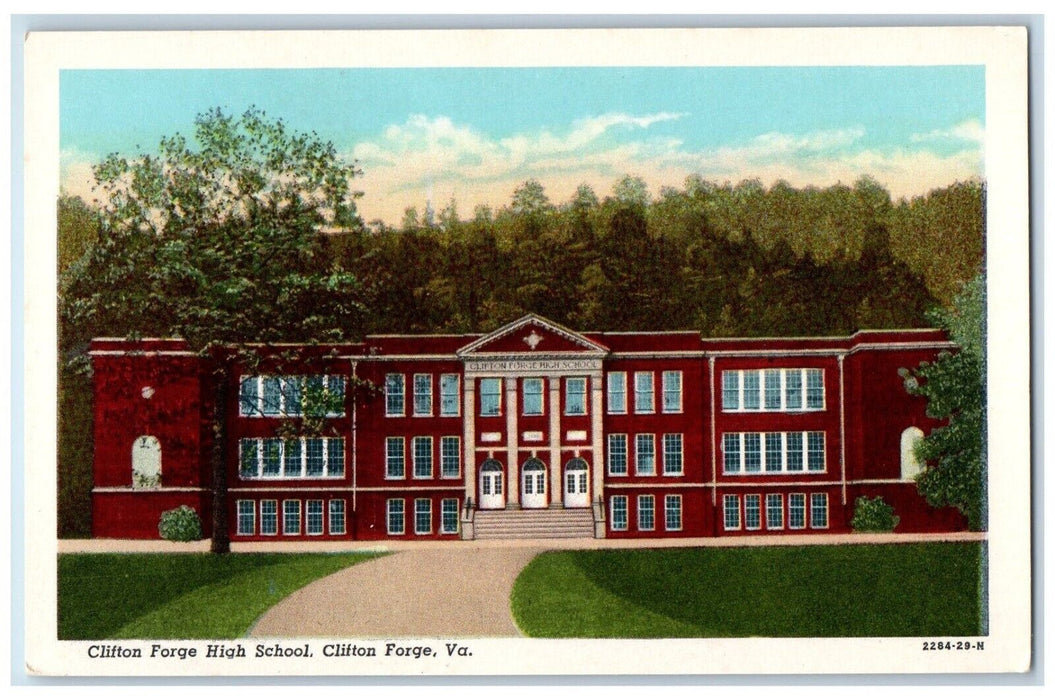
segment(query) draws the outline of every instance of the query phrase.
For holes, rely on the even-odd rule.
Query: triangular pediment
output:
[[[458,356],[477,355],[539,354],[537,355],[570,354],[604,355],[608,353],[608,348],[580,334],[534,314],[529,314],[490,333],[465,346],[458,351]]]

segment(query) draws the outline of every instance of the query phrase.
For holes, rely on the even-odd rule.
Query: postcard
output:
[[[1031,668],[1031,489],[1027,37],[1025,27],[30,33],[26,40],[25,358],[26,672],[45,676],[420,675],[1009,673]]]

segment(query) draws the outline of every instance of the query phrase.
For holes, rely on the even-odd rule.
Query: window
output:
[[[403,437],[388,437],[386,440],[386,478],[391,479],[400,479],[405,477],[405,442]]]
[[[607,439],[608,443],[608,453],[607,468],[610,475],[627,475],[627,436],[624,434],[609,434]]]
[[[805,494],[790,494],[788,506],[788,520],[789,528],[794,529],[803,529],[806,525],[805,502]]]
[[[743,401],[742,406],[744,410],[760,410],[760,393],[759,373],[756,371],[743,372]]]
[[[749,473],[761,471],[761,433],[745,433],[743,437],[744,439],[744,470]]]
[[[808,449],[807,454],[809,471],[825,471],[825,436],[823,432],[807,432]]]
[[[288,478],[295,478],[300,476],[303,472],[302,449],[302,441],[299,439],[290,439],[285,442],[285,452],[283,460],[284,470],[284,475]]]
[[[811,505],[810,519],[811,527],[825,530],[828,526],[828,503],[827,494],[823,493],[814,493],[810,495]]]
[[[414,416],[431,416],[432,412],[432,374],[414,374]]]
[[[247,500],[239,500],[237,503],[237,534],[246,536],[255,534],[255,502]]]
[[[628,510],[627,512],[628,502],[626,496],[611,496],[611,527],[613,531],[624,531],[628,529]]]
[[[459,526],[459,505],[457,499],[442,499],[441,504],[441,534],[457,534]]]
[[[655,500],[653,495],[639,495],[637,499],[637,519],[638,529],[642,531],[651,531],[655,529],[655,512],[654,514]]]
[[[240,378],[239,415],[244,416],[263,416],[267,417],[313,415],[336,417],[345,415],[344,396],[345,377],[338,375],[314,375],[310,376],[249,376]]]
[[[679,371],[664,371],[662,375],[663,401],[663,405],[662,409],[664,413],[680,413],[682,410],[682,373]]]
[[[385,383],[386,417],[398,417],[405,415],[405,380],[403,374],[387,374]]]
[[[722,402],[723,410],[730,411],[739,409],[741,404],[740,393],[740,379],[741,373],[738,371],[722,371]]]
[[[783,439],[782,433],[765,433],[765,472],[777,472],[782,471],[784,466],[783,459],[784,454]]]
[[[321,476],[325,471],[325,460],[324,447],[325,443],[322,438],[309,438],[305,440],[306,452],[306,472],[308,476]]]
[[[786,469],[790,472],[799,472],[803,471],[804,460],[803,457],[803,434],[798,432],[786,433]]]
[[[636,475],[654,475],[656,472],[655,455],[655,444],[654,435],[650,434],[637,434],[636,439],[635,470]]]
[[[440,377],[440,415],[445,417],[458,416],[460,403],[460,377],[456,374],[442,374]]]
[[[523,414],[526,416],[537,416],[543,414],[543,380],[539,378],[527,378],[523,380]]]
[[[627,390],[626,383],[626,372],[611,372],[607,374],[608,389],[607,400],[608,414],[625,414],[627,410],[626,395]]]
[[[644,414],[649,414],[654,413],[654,376],[652,372],[637,372],[634,374],[635,386],[635,413]]]
[[[299,500],[288,500],[283,502],[283,534],[288,535],[296,535],[300,534],[301,505]]]
[[[386,512],[387,534],[392,535],[402,535],[405,531],[405,504],[403,499],[388,499],[386,502]]]
[[[823,370],[819,368],[795,369],[727,370],[722,372],[722,406],[724,411],[762,411],[773,412],[782,411],[797,412],[805,410],[815,411],[824,409],[824,393]],[[806,386],[805,407],[803,391]]]
[[[724,474],[757,473],[800,473],[806,468],[812,472],[825,472],[825,432],[815,432],[761,433],[723,433]]]
[[[265,416],[277,416],[282,415],[282,382],[280,377],[263,377],[263,398],[261,406],[261,413]]]
[[[666,495],[664,499],[665,527],[666,531],[680,531],[682,528],[682,500],[680,495]]]
[[[783,496],[780,494],[766,494],[766,529],[783,529]]]
[[[422,535],[431,534],[432,530],[432,522],[431,499],[424,498],[415,500],[415,535]]]
[[[266,477],[277,477],[281,475],[282,461],[282,453],[283,441],[277,438],[267,438],[263,440],[262,461],[262,469],[261,474]]]
[[[446,436],[441,438],[441,477],[446,478],[457,478],[460,474],[460,438],[457,436]]]
[[[329,501],[329,533],[332,535],[342,535],[346,533],[346,512],[345,508],[346,504],[343,499]]]
[[[740,503],[739,496],[733,495],[725,495],[723,499],[723,524],[725,530],[738,530],[741,528],[740,517]]]
[[[806,372],[806,405],[807,409],[818,410],[824,408],[824,394],[823,371],[820,369],[808,369]]]
[[[323,500],[308,500],[306,503],[306,527],[308,535],[319,535],[323,534],[324,521],[323,520]]]
[[[328,475],[332,477],[340,477],[344,475],[344,440],[341,438],[326,438],[326,470]]]
[[[586,415],[586,378],[567,378],[565,381],[565,415],[573,416],[582,415]]]
[[[724,473],[738,473],[741,469],[741,442],[742,434],[738,433],[728,433],[723,435]]]
[[[486,417],[501,416],[501,379],[497,378],[485,378],[480,380],[480,415]]]
[[[240,476],[244,479],[338,478],[344,476],[344,438],[295,438],[287,440],[276,438],[242,438],[240,442]]]
[[[431,436],[420,436],[412,438],[413,460],[413,474],[414,478],[432,478],[432,440]]]
[[[683,472],[683,438],[682,434],[667,434],[663,436],[663,473],[666,475],[681,475]]]
[[[766,411],[780,411],[782,396],[781,389],[781,370],[777,370],[769,369],[764,371],[764,405]]]
[[[265,535],[278,535],[278,505],[276,500],[263,500],[260,504],[260,516],[261,520],[260,527],[260,534]]]
[[[791,371],[785,373],[785,405],[787,410],[792,411],[797,411],[802,409],[802,376],[800,372]]]
[[[239,411],[241,416],[257,415],[259,409],[260,398],[259,393],[259,377],[242,377],[240,387],[240,396]]]
[[[749,530],[757,530],[761,528],[760,495],[746,495],[744,498],[744,505],[745,527]]]

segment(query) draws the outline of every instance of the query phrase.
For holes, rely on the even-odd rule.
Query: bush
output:
[[[199,540],[203,539],[201,522],[197,513],[190,506],[183,505],[178,508],[163,512],[160,518],[158,529],[160,536],[164,539],[177,542],[186,542]]]
[[[893,507],[885,502],[882,497],[878,496],[872,500],[862,495],[855,500],[854,514],[850,525],[855,532],[892,532],[901,519],[895,515]]]

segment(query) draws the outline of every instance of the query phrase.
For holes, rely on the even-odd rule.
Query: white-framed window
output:
[[[653,495],[644,494],[637,496],[637,522],[638,530],[643,531],[651,531],[655,529],[655,498]]]
[[[741,383],[743,395],[742,400],[742,409],[749,411],[756,411],[761,409],[760,392],[760,376],[758,371],[747,371],[742,373],[742,379]]]
[[[502,382],[501,378],[482,378],[480,381],[480,415],[484,417],[501,416]]]
[[[748,473],[754,473],[762,470],[761,433],[743,433],[744,470]]]
[[[433,455],[432,436],[417,436],[412,439],[413,471],[413,476],[417,479],[426,479],[432,477],[432,463]]]
[[[744,496],[744,514],[745,526],[747,530],[756,530],[761,529],[761,518],[760,495],[754,494]]]
[[[346,534],[346,502],[342,499],[333,499],[328,502],[329,514],[329,533],[332,535],[342,535]]]
[[[784,442],[782,433],[764,433],[765,449],[765,472],[779,472],[784,470]]]
[[[635,413],[640,414],[650,414],[655,412],[654,372],[634,372],[635,392]]]
[[[683,435],[679,433],[677,434],[667,434],[663,435],[663,474],[670,476],[679,476],[683,474]]]
[[[324,531],[324,508],[322,500],[306,500],[306,531],[308,535],[322,535]]]
[[[564,414],[570,416],[575,416],[586,415],[587,411],[586,404],[586,378],[582,377],[570,377],[565,379],[565,395]]]
[[[766,494],[766,528],[777,530],[784,528],[783,494]]]
[[[460,415],[460,376],[457,374],[440,374],[440,415],[444,417],[456,417]]]
[[[610,475],[622,476],[627,474],[627,435],[623,434],[609,434],[607,437],[607,470]]]
[[[240,478],[248,480],[261,479],[331,479],[344,477],[344,439],[307,437],[284,440],[279,438],[241,438],[240,443]]]
[[[344,415],[345,377],[338,375],[276,376],[244,376],[240,379],[239,402],[239,415],[245,417],[295,417],[309,414],[313,416],[340,417]]]
[[[825,471],[825,434],[822,432],[807,432],[807,466],[809,471],[821,472]]]
[[[786,454],[785,467],[788,472],[802,472],[804,467],[803,433],[797,432],[790,432],[785,435]]]
[[[741,530],[740,498],[736,495],[724,495],[723,500],[723,526],[725,530]]]
[[[400,417],[405,415],[405,378],[403,374],[390,373],[386,375],[385,384],[385,413],[386,417]]]
[[[263,535],[273,536],[278,534],[278,504],[277,500],[262,500],[260,503],[260,534]]]
[[[817,529],[828,529],[828,497],[826,493],[812,493],[810,496],[811,505],[810,516],[810,527]]]
[[[241,536],[249,536],[255,534],[255,502],[250,500],[237,500],[237,534]]]
[[[428,498],[415,499],[415,535],[424,535],[431,534],[432,530],[432,501]]]
[[[771,369],[727,370],[722,371],[722,410],[728,412],[796,412],[824,410],[824,371],[820,368],[769,368]]]
[[[627,397],[626,372],[609,372],[607,375],[607,410],[609,414],[625,414],[627,411]]]
[[[523,415],[528,416],[539,416],[544,414],[544,397],[543,380],[540,378],[525,378],[523,381]]]
[[[414,374],[413,379],[414,394],[413,401],[413,416],[432,416],[432,374]]]
[[[441,499],[441,534],[457,534],[459,530],[459,504],[458,499]]]
[[[611,496],[610,504],[611,514],[611,529],[614,531],[626,531],[628,528],[628,501],[627,496],[619,495]]]
[[[285,500],[283,503],[283,535],[299,535],[301,530],[301,502],[298,500]]]
[[[794,493],[788,495],[788,524],[790,529],[804,529],[806,526],[806,498],[804,493]]]
[[[635,437],[635,475],[656,475],[655,446],[655,436],[652,434],[637,434]]]
[[[662,374],[662,390],[663,396],[662,413],[682,413],[682,371],[664,371]]]
[[[812,410],[820,410],[824,408],[824,391],[823,370],[815,368],[806,370],[806,408]]]
[[[675,494],[669,494],[664,497],[664,501],[665,531],[678,531],[682,530],[682,499],[681,495]]]
[[[387,499],[386,504],[386,522],[387,534],[392,535],[403,535],[405,532],[405,504],[404,499]]]
[[[768,433],[724,433],[722,439],[723,461],[723,473],[728,475],[767,473],[801,473],[806,468],[813,472],[824,472],[826,468],[825,461],[825,433],[821,431],[806,432]]]
[[[386,479],[400,479],[405,478],[405,438],[401,437],[386,437]]]
[[[460,436],[443,436],[440,441],[441,455],[441,478],[457,478],[460,474],[460,461],[461,457]]]

